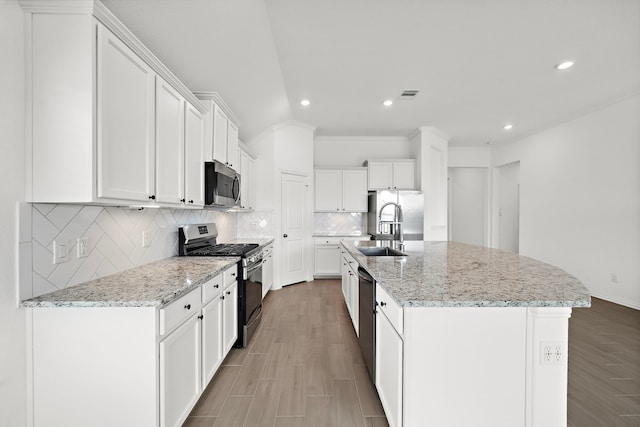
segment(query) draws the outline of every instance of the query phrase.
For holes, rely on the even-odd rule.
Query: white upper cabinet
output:
[[[160,203],[184,203],[185,199],[184,192],[184,184],[185,164],[184,160],[185,146],[185,100],[178,92],[161,78],[157,76],[156,91],[156,144],[155,148],[156,168],[156,201]]]
[[[204,162],[203,153],[204,131],[204,116],[194,107],[187,102],[185,113],[185,148],[184,146],[185,159],[184,168],[185,172],[184,191],[186,204],[200,207],[204,205]]]
[[[238,148],[238,128],[231,120],[227,120],[227,160],[228,166],[236,170],[240,169],[239,153]]]
[[[367,204],[367,170],[342,170],[342,207],[344,211],[355,212],[366,212],[368,207]]]
[[[240,165],[239,172],[241,176],[241,190],[240,194],[241,198],[241,209],[252,210],[254,209],[254,200],[255,178],[254,167],[255,163],[254,159],[245,152],[239,149],[239,163]]]
[[[155,73],[130,49],[103,26],[98,25],[97,74],[97,169],[98,197],[139,201],[145,201],[155,198],[154,179],[154,111]]]
[[[375,161],[368,161],[369,180],[368,187],[369,190],[385,190],[389,189],[406,190],[416,190],[416,161],[412,159],[403,160]]]
[[[329,169],[315,169],[315,211],[320,212],[367,212],[367,173],[366,169],[349,169],[345,170]]]
[[[209,161],[216,160],[237,171],[241,168],[238,150],[238,127],[220,105],[224,103],[217,93],[205,92],[195,93],[201,101],[208,107],[209,111],[206,115],[206,126],[204,150],[205,161]]]
[[[29,131],[26,140],[28,153],[26,198],[29,202],[122,205],[148,205],[177,206],[185,196],[185,100],[203,115],[208,109],[100,2],[72,2],[62,9],[58,3],[44,0],[30,0],[21,4],[27,16],[26,58],[30,72],[26,79],[28,94],[26,103]]]

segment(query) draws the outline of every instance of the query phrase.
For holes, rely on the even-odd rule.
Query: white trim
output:
[[[400,140],[409,142],[408,136],[397,136],[316,136],[313,142],[336,141],[363,142],[396,142]]]
[[[622,300],[618,298],[609,297],[609,296],[601,294],[596,294],[592,293],[591,296],[595,298],[601,299],[605,301],[623,306],[633,309],[640,310],[640,305],[631,304],[631,303]],[[582,308],[580,307],[575,307],[578,308]]]
[[[194,95],[200,100],[206,100],[213,101],[227,116],[235,125],[240,126],[240,122],[238,118],[228,105],[224,100],[220,94],[216,92],[202,91],[193,91]]]
[[[22,7],[27,13],[46,13],[83,14],[92,15],[130,48],[160,76],[171,85],[191,104],[202,114],[206,113],[208,109],[131,31],[105,6],[99,0],[19,0]]]

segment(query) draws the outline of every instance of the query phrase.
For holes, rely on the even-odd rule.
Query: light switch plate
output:
[[[53,241],[53,264],[58,264],[70,261],[69,260],[69,256],[70,246],[69,242],[61,240]]]

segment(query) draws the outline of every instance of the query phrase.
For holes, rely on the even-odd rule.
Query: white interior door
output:
[[[282,254],[281,258],[281,280],[283,286],[301,282],[306,280],[307,266],[307,260],[305,236],[305,224],[307,189],[307,177],[283,172],[281,176],[281,234],[280,238]]]
[[[450,240],[465,243],[485,246],[487,234],[486,208],[487,198],[487,168],[458,167],[449,169],[449,222]]]
[[[520,161],[499,167],[499,188],[498,223],[499,231],[498,248],[515,253],[519,253],[519,192],[520,188],[519,184],[520,174]]]

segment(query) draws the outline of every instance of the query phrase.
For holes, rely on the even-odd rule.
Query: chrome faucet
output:
[[[394,202],[387,202],[381,206],[379,211],[378,222],[378,228],[380,233],[382,233],[382,215],[384,210],[387,206],[391,205],[395,206],[394,213],[394,221],[389,222],[385,221],[384,223],[390,224],[397,225],[399,229],[399,239],[400,237],[399,245],[401,249],[404,245],[404,241],[403,224],[402,226],[403,218],[402,206]],[[393,234],[395,234],[395,227],[393,230]]]

